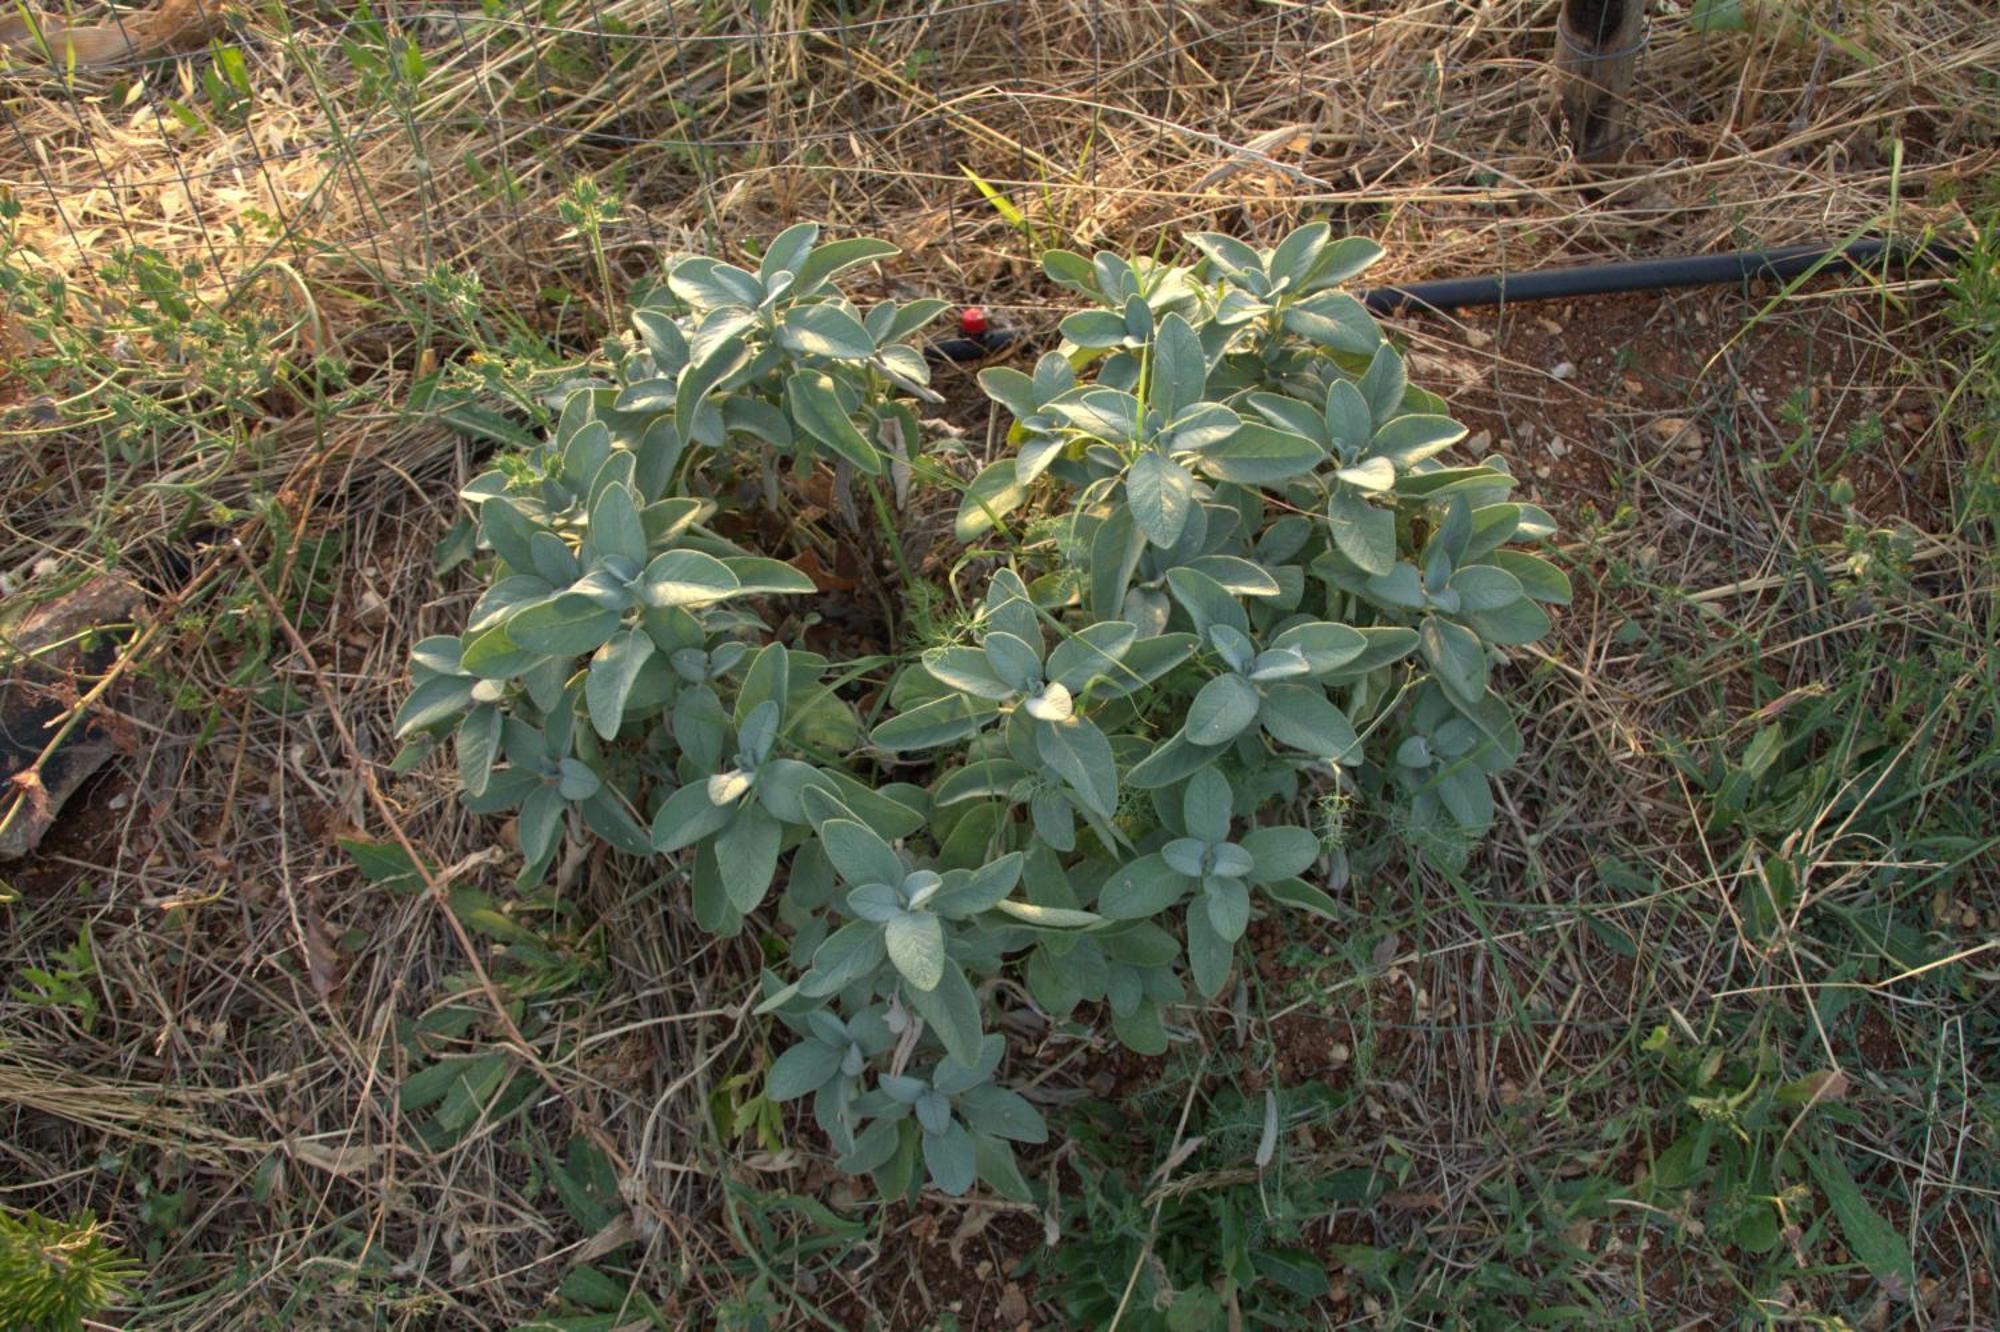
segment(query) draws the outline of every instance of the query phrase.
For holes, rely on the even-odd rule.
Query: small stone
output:
[[[1474,349],[1482,349],[1492,344],[1493,338],[1491,334],[1482,329],[1468,326],[1464,334],[1467,345]]]
[[[1559,459],[1565,456],[1570,450],[1571,446],[1559,436],[1551,436],[1546,449],[1552,457]]]
[[[1574,377],[1576,373],[1576,366],[1571,361],[1561,361],[1549,370],[1550,378],[1560,381],[1565,381]]]
[[[1690,419],[1677,417],[1663,417],[1651,421],[1649,428],[1662,444],[1669,449],[1690,453],[1699,453],[1705,446],[1705,440],[1699,427]]]

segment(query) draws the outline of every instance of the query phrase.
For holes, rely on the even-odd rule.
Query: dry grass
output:
[[[707,17],[644,0],[536,6],[231,10],[223,40],[242,57],[247,100],[219,106],[201,81],[211,53],[61,72],[16,48],[1,74],[0,189],[21,208],[11,265],[67,280],[76,341],[32,346],[0,388],[0,571],[33,593],[36,571],[120,568],[158,598],[131,689],[132,752],[10,884],[0,975],[91,934],[101,1015],[0,1000],[0,1204],[105,1213],[148,1260],[148,1327],[511,1327],[538,1310],[592,1241],[546,1203],[538,1144],[593,1137],[617,1163],[631,1221],[673,1318],[700,1319],[757,1273],[721,1181],[818,1190],[823,1164],[718,1140],[710,1099],[761,1064],[761,1028],[743,1014],[754,945],[701,936],[669,883],[597,853],[562,864],[555,909],[531,918],[587,981],[494,1015],[473,973],[503,960],[449,905],[449,890],[502,891],[508,855],[433,766],[392,777],[390,725],[411,643],[459,621],[472,592],[431,560],[480,445],[411,405],[414,391],[527,364],[530,342],[586,350],[661,248],[732,246],[806,216],[903,244],[890,284],[984,304],[1038,332],[1055,318],[1028,239],[977,195],[967,168],[1007,195],[1038,243],[1140,249],[1199,226],[1261,236],[1302,215],[1330,215],[1390,246],[1390,280],[1950,226],[1998,158],[2000,31],[1982,0],[1849,4],[1843,43],[1796,23],[1705,34],[1660,14],[1634,90],[1638,138],[1625,165],[1584,169],[1559,152],[1543,70],[1556,7],[1526,0],[1322,5],[1154,0],[983,0],[852,13],[794,0]],[[1615,368],[1560,383],[1543,373],[1563,355],[1522,313],[1477,348],[1460,327],[1412,327],[1432,379],[1535,474],[1588,579],[1558,642],[1524,667],[1531,757],[1511,779],[1474,912],[1456,887],[1420,875],[1362,885],[1356,909],[1394,944],[1367,975],[1319,976],[1314,1005],[1352,993],[1342,1021],[1401,1030],[1332,1162],[1379,1161],[1389,1139],[1413,1156],[1422,1208],[1383,1223],[1382,1242],[1485,1225],[1495,1176],[1593,1158],[1635,1025],[1736,1012],[1824,977],[1810,932],[1767,947],[1736,912],[1762,862],[1706,843],[1700,803],[1662,743],[1689,734],[1745,738],[1752,682],[1810,691],[1857,638],[1899,632],[1932,648],[1991,604],[1991,555],[1959,527],[1949,478],[1968,461],[1951,427],[1927,282],[1758,313],[1752,304],[1665,302],[1652,318],[1702,359],[1745,328],[1681,405],[1624,394]],[[1842,532],[1814,527],[1782,402],[1799,386],[1822,388],[1828,420],[1887,412],[1897,454],[1862,475],[1861,525],[1917,532],[1913,598],[1889,608],[1835,596],[1796,571],[1843,559]],[[1957,1163],[1992,1146],[1991,1128],[1943,1116],[1924,1160],[1856,1129],[1864,1149],[1948,1200],[1923,1246],[1950,1278],[1925,1295],[1935,1326],[1977,1326],[1994,1238]],[[511,1047],[531,1105],[430,1151],[398,1109],[420,1043],[434,1055]],[[901,1212],[871,1236],[853,1278],[819,1272],[811,1301],[916,1327],[934,1318]],[[222,333],[172,345],[119,247],[165,255],[219,322],[268,321],[256,352],[286,369],[269,380],[221,362]],[[1810,902],[1858,902],[1881,865],[1836,827],[1812,821],[1783,853],[1811,869]],[[438,895],[365,885],[334,839],[401,829],[441,872]],[[1978,1052],[1946,1045],[1927,999],[1881,1035],[1947,1084],[1979,1075]],[[1720,1275],[1687,1270],[1655,1292],[1657,1325],[1696,1325],[1728,1301]],[[1658,416],[1701,417],[1734,441],[1683,467],[1647,431]],[[1612,1298],[1646,1280],[1611,1252],[1583,1280]],[[1651,965],[1621,965],[1577,907],[1625,930]],[[68,382],[33,357],[82,347],[97,359]],[[1603,881],[1607,850],[1644,867],[1650,888]],[[1821,349],[1803,381],[1784,381],[1779,345]],[[585,179],[616,201],[597,224],[576,214]],[[1921,1116],[1921,1089],[1892,1078],[1875,1092]],[[465,1024],[419,1039],[411,1024],[470,1006]],[[1832,1064],[1863,1078],[1868,1058],[1828,1045]]]

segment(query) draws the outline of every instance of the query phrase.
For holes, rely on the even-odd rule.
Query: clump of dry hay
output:
[[[403,1026],[455,1002],[469,964],[435,900],[364,887],[333,839],[384,826],[357,769],[385,764],[408,645],[461,619],[467,593],[431,570],[472,446],[406,404],[416,381],[462,354],[480,326],[587,348],[660,247],[733,247],[803,216],[905,245],[890,280],[1045,327],[1055,316],[1030,243],[1142,248],[1199,226],[1262,236],[1302,215],[1326,214],[1389,245],[1391,280],[1942,225],[2000,155],[1990,80],[2000,41],[1985,0],[1889,0],[1840,42],[1784,25],[1704,35],[1674,12],[1659,17],[1636,87],[1638,141],[1625,165],[1584,170],[1560,152],[1543,74],[1554,10],[1546,3],[1177,4],[1166,0],[989,0],[858,12],[844,29],[808,0],[735,7],[703,28],[680,5],[606,0],[560,7],[434,6],[377,24],[243,12],[229,19],[252,97],[234,110],[204,100],[205,53],[67,72],[16,51],[5,68],[0,187],[21,209],[12,263],[66,282],[113,329],[138,295],[103,269],[114,247],[144,247],[191,268],[216,312],[270,314],[288,357],[343,359],[361,388],[331,416],[296,388],[271,393],[226,469],[191,469],[214,425],[192,426],[137,463],[105,454],[81,383],[47,415],[0,383],[10,442],[0,461],[0,570],[137,558],[166,599],[144,672],[186,709],[144,733],[95,825],[22,877],[4,945],[9,971],[92,928],[106,1012],[94,1026],[0,995],[0,1201],[136,1216],[139,1190],[186,1199],[155,1263],[162,1326],[347,1325],[367,1306],[438,1326],[506,1326],[534,1313],[587,1243],[531,1192],[521,1129],[483,1126],[444,1153],[414,1147],[395,1092],[413,1068]],[[666,888],[597,855],[565,866],[562,891],[581,911],[575,955],[600,975],[593,1002],[558,1001],[533,1015],[534,1135],[603,1134],[627,1166],[637,1234],[701,1307],[737,1284],[741,1254],[721,1219],[717,1170],[752,1178],[796,1165],[717,1143],[709,1096],[758,1055],[741,988],[760,963],[753,942],[701,937]],[[185,562],[156,534],[210,504],[255,561],[290,565],[298,533],[340,534],[338,565],[293,642],[225,545]],[[441,775],[422,771],[393,785],[394,816],[457,886],[497,888],[502,873]],[[166,392],[202,377],[173,347],[115,354],[119,374]],[[565,201],[586,177],[616,196],[599,268]],[[246,640],[274,642],[268,679],[242,679]],[[503,1024],[485,1017],[445,1052],[504,1042]],[[1019,229],[978,196],[969,169],[1024,215]],[[1591,686],[1567,714],[1596,726],[1611,707]],[[476,275],[477,290],[435,283],[437,273]],[[296,707],[269,707],[270,683],[296,694]]]

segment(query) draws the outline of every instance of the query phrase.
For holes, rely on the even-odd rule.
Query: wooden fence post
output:
[[[1615,157],[1625,142],[1627,108],[1637,57],[1645,42],[1644,0],[1564,0],[1557,26],[1556,61],[1570,140],[1578,159],[1600,162]]]

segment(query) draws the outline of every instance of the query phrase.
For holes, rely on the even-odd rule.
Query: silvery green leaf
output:
[[[640,670],[654,653],[654,642],[642,630],[635,628],[620,631],[598,649],[593,658],[585,683],[586,704],[594,730],[605,740],[614,738],[623,722],[625,705]]]
[[[658,310],[638,309],[632,313],[632,323],[655,362],[659,374],[672,377],[686,364],[690,353],[685,335],[672,316]]]
[[[1147,547],[1146,537],[1136,526],[1129,506],[1119,505],[1097,526],[1090,541],[1090,606],[1102,618],[1119,612],[1124,605],[1126,589]]]
[[[530,865],[543,861],[553,848],[560,833],[565,801],[554,785],[542,784],[528,794],[522,803],[517,820],[517,833],[524,857]]]
[[[1178,540],[1194,504],[1194,479],[1185,468],[1164,454],[1147,450],[1132,460],[1132,468],[1126,472],[1126,502],[1132,506],[1132,520],[1154,546],[1171,546]]]
[[[863,324],[840,306],[828,304],[791,307],[785,312],[780,329],[780,342],[793,353],[851,360],[866,360],[877,350],[875,340]]]
[[[885,840],[865,824],[855,819],[835,818],[820,824],[819,835],[822,847],[843,879],[852,884],[882,883],[900,885],[906,874],[903,861]]]
[[[922,663],[927,673],[953,690],[980,698],[998,701],[1012,697],[1021,688],[1000,677],[989,662],[989,653],[984,649],[960,645],[929,649],[923,654]]]
[[[1018,420],[1036,415],[1041,407],[1041,398],[1036,394],[1034,382],[1029,375],[1010,367],[989,367],[978,372],[976,379],[986,396],[1003,407]]]
[[[529,548],[535,572],[555,586],[562,587],[574,581],[582,572],[575,554],[561,538],[548,531],[537,531],[530,537]]]
[[[477,681],[469,676],[447,675],[433,677],[419,683],[399,709],[396,720],[395,735],[399,737],[459,717],[472,703]]]
[[[459,724],[456,734],[456,749],[461,780],[468,794],[477,797],[487,790],[498,752],[502,727],[502,717],[497,707],[489,703],[474,707]]]
[[[796,273],[817,241],[820,229],[817,223],[808,221],[795,224],[779,233],[766,247],[759,266],[758,276],[767,284],[779,272]]]
[[[674,295],[700,311],[735,306],[756,308],[766,295],[765,285],[754,275],[727,263],[704,257],[693,257],[676,262],[667,274],[667,286]]]
[[[635,588],[640,598],[648,607],[661,608],[705,605],[736,595],[741,585],[734,572],[715,557],[695,550],[672,550],[655,557],[640,574]]]
[[[541,659],[540,655],[529,651],[517,644],[506,634],[504,626],[496,626],[472,636],[467,643],[462,662],[463,668],[479,678],[489,680],[509,680],[531,668]]]
[[[1047,404],[1048,411],[1087,436],[1114,444],[1130,444],[1138,438],[1141,415],[1139,401],[1130,393],[1108,388],[1090,388],[1057,399]]]
[[[1412,466],[1441,452],[1465,437],[1467,430],[1462,424],[1440,415],[1414,414],[1394,417],[1375,432],[1370,445],[1370,452],[1391,462],[1399,472],[1408,471]]]
[[[1280,583],[1265,568],[1239,557],[1223,555],[1205,555],[1190,561],[1184,566],[1209,576],[1226,591],[1236,596],[1272,597],[1281,593]]]
[[[1114,919],[1144,919],[1152,917],[1180,900],[1190,885],[1192,879],[1174,871],[1159,853],[1142,857],[1121,867],[1100,888],[1096,908],[1102,915]]]
[[[1205,684],[1189,705],[1186,722],[1186,735],[1194,744],[1217,745],[1233,739],[1256,719],[1260,702],[1257,690],[1241,676],[1231,673],[1215,677]]]
[[[1276,825],[1254,829],[1244,836],[1240,845],[1252,858],[1254,865],[1249,877],[1260,883],[1267,883],[1301,874],[1319,858],[1320,840],[1306,829],[1296,826]]]
[[[796,426],[862,471],[874,476],[882,472],[882,460],[878,451],[855,426],[847,410],[842,404],[831,377],[816,371],[798,370],[786,380],[784,393],[786,409]]]
[[[1128,337],[1135,342],[1143,342],[1153,337],[1155,323],[1153,312],[1145,299],[1135,292],[1126,298],[1123,309],[1123,321]]]
[[[767,1075],[765,1094],[770,1101],[782,1103],[809,1095],[840,1074],[843,1051],[815,1040],[802,1040],[789,1048],[774,1061]]]
[[[1044,646],[1039,614],[1025,585],[1013,570],[1003,568],[996,571],[990,579],[983,609],[983,616],[987,629],[1005,631],[1033,648],[1039,662]]]
[[[611,556],[611,563],[618,565],[617,569],[609,567],[594,569],[572,584],[568,590],[571,594],[583,596],[615,612],[623,612],[635,603],[627,585],[636,571],[629,562]]]
[[[731,807],[717,805],[709,799],[705,781],[695,781],[676,790],[661,807],[654,819],[651,830],[654,849],[661,853],[670,853],[697,842],[718,830],[730,820]]]
[[[837,274],[860,264],[890,258],[902,252],[897,246],[872,238],[854,237],[829,242],[818,246],[799,263],[792,286],[793,295],[803,297],[815,294]]]
[[[783,823],[794,825],[807,825],[811,821],[804,807],[804,792],[809,787],[831,789],[831,781],[809,764],[789,758],[772,758],[765,762],[759,771],[756,786],[757,795],[764,808]]]
[[[992,908],[1009,894],[1020,879],[1023,855],[1015,850],[977,869],[953,871],[947,875],[929,903],[931,910],[948,919],[964,919]]]
[[[1468,467],[1451,467],[1437,466],[1399,473],[1396,492],[1399,496],[1435,500],[1457,495],[1469,497],[1481,506],[1500,501],[1515,483],[1515,479],[1507,473],[1488,466],[1476,465]]]
[[[954,527],[955,538],[962,543],[971,541],[1021,505],[1027,499],[1028,487],[1019,477],[1016,459],[1004,458],[983,468],[968,487],[960,505]]]
[[[1036,838],[1047,847],[1059,851],[1074,851],[1076,843],[1076,809],[1070,796],[1061,788],[1042,788],[1034,791],[1029,801],[1030,815]]]
[[[1207,359],[1200,340],[1186,320],[1179,313],[1170,313],[1161,320],[1152,350],[1148,404],[1165,419],[1172,420],[1203,397],[1207,380]]]
[[[1160,436],[1159,443],[1172,453],[1209,453],[1222,447],[1241,433],[1245,423],[1237,413],[1222,404],[1205,403],[1195,406],[1177,419],[1172,419]]]
[[[593,651],[607,640],[619,626],[619,613],[579,594],[561,594],[549,600],[522,608],[509,617],[504,626],[508,639],[524,650],[555,657],[573,657]]]
[[[1331,445],[1324,417],[1311,406],[1296,399],[1268,392],[1253,392],[1246,400],[1250,407],[1269,422],[1281,429],[1310,439],[1322,449],[1330,451]]]
[[[1501,610],[1524,597],[1522,584],[1511,574],[1493,565],[1473,565],[1456,571],[1450,578],[1449,585],[1458,596],[1460,608],[1467,612],[1484,612]]]
[[[942,1192],[954,1197],[961,1196],[969,1190],[977,1178],[977,1162],[972,1140],[966,1129],[953,1120],[942,1133],[925,1133],[922,1137],[922,1148],[925,1166],[931,1180]]]
[[[1045,275],[1058,284],[1094,298],[1101,296],[1096,272],[1090,261],[1081,255],[1067,250],[1053,249],[1042,253],[1042,268]]]
[[[1525,595],[1537,601],[1551,604],[1568,605],[1572,598],[1571,583],[1566,574],[1549,561],[1527,552],[1512,550],[1495,550],[1487,557],[1491,563],[1504,570],[1515,578]]]
[[[697,419],[709,394],[724,380],[744,367],[750,359],[750,348],[740,335],[733,334],[707,346],[697,345],[695,358],[682,370],[677,384],[672,421],[675,429],[683,440],[697,439],[699,433]]]
[[[1376,351],[1368,369],[1357,385],[1368,406],[1375,422],[1386,422],[1399,413],[1408,386],[1406,366],[1402,357],[1393,346],[1385,342]]]
[[[942,976],[945,960],[943,928],[939,918],[927,912],[903,912],[884,923],[884,940],[889,958],[907,983],[919,991],[929,991],[936,988]]]
[[[1431,749],[1425,735],[1411,735],[1401,742],[1395,754],[1395,762],[1403,766],[1415,769],[1421,769],[1430,766],[1432,759]]]
[[[1042,721],[1059,722],[1068,720],[1074,713],[1074,702],[1069,690],[1059,682],[1048,682],[1039,693],[1027,697],[1023,704],[1024,709],[1030,716]]]
[[[619,393],[614,404],[615,410],[635,413],[671,411],[676,397],[676,382],[670,378],[655,377],[630,384]]]
[[[1308,674],[1311,668],[1303,653],[1288,647],[1274,647],[1257,655],[1247,673],[1248,679],[1259,684],[1289,679]]]
[[[1250,911],[1250,898],[1243,876],[1209,878],[1204,885],[1203,902],[1208,920],[1220,937],[1231,943],[1240,938],[1247,928]]]
[[[1241,285],[1252,288],[1256,295],[1268,294],[1268,284],[1262,281],[1265,276],[1263,262],[1255,250],[1235,238],[1219,233],[1197,233],[1188,238],[1189,243],[1202,254],[1225,276]]]
[[[1460,762],[1440,772],[1434,783],[1437,795],[1460,828],[1469,833],[1483,833],[1493,822],[1494,804],[1489,783],[1485,774],[1474,763]]]
[[[968,1089],[960,1098],[958,1109],[968,1126],[978,1132],[1013,1141],[1036,1144],[1048,1141],[1048,1131],[1042,1116],[1025,1098],[1016,1092],[988,1083]]]
[[[1489,660],[1477,634],[1459,625],[1434,615],[1426,618],[1419,632],[1419,649],[1439,682],[1453,699],[1469,705],[1476,704],[1485,693]]]
[[[1385,575],[1370,577],[1363,586],[1365,594],[1379,603],[1399,609],[1418,610],[1424,606],[1424,592],[1416,567],[1407,563],[1398,563]]]
[[[596,793],[603,783],[597,773],[584,762],[573,757],[565,757],[559,761],[558,790],[564,799],[572,802],[581,801]]]
[[[1312,273],[1319,257],[1328,240],[1330,228],[1323,220],[1298,227],[1282,239],[1272,252],[1265,268],[1275,290],[1298,289]]]
[[[1182,820],[1190,835],[1205,844],[1222,843],[1228,838],[1233,812],[1234,794],[1227,779],[1214,767],[1207,767],[1191,776],[1182,798]],[[1198,869],[1182,871],[1192,875],[1202,872]]]
[[[904,908],[899,889],[889,883],[868,883],[853,889],[846,898],[847,909],[859,919],[879,924],[883,924],[904,912]]]
[[[1337,379],[1330,385],[1324,408],[1325,429],[1335,452],[1341,457],[1351,461],[1361,456],[1371,443],[1375,432],[1374,419],[1366,398],[1352,381]]]
[[[1199,838],[1188,837],[1175,839],[1164,845],[1159,853],[1169,868],[1180,874],[1193,878],[1205,873],[1208,844]]]
[[[739,727],[738,745],[743,754],[757,764],[761,764],[769,756],[776,739],[781,715],[781,701],[777,698],[767,698],[749,709]],[[745,689],[749,689],[749,678],[746,677]],[[768,650],[762,657],[768,659]]]
[[[709,801],[716,806],[726,808],[734,804],[750,791],[753,783],[751,776],[740,770],[734,769],[709,775],[703,784]]]
[[[1188,741],[1184,729],[1156,749],[1153,753],[1133,766],[1126,776],[1127,784],[1135,789],[1148,790],[1166,787],[1211,764],[1222,751],[1222,746],[1202,746]]]
[[[1364,572],[1378,577],[1389,575],[1394,568],[1397,552],[1395,515],[1392,509],[1373,505],[1352,489],[1336,488],[1330,499],[1327,516],[1334,542],[1339,551]]]
[[[836,930],[823,941],[813,955],[811,972],[801,982],[800,992],[813,998],[836,993],[855,981],[874,972],[886,956],[881,926],[865,921],[852,921]]]
[[[1122,674],[1121,661],[1138,637],[1136,627],[1126,621],[1104,620],[1090,624],[1056,645],[1048,657],[1045,674],[1049,680],[1062,686],[1072,694],[1079,693],[1100,676],[1118,677]]]
[[[1017,485],[1024,487],[1029,485],[1061,457],[1068,443],[1060,434],[1027,433],[1021,443],[1015,459],[1015,480]]]
[[[1115,814],[1118,799],[1116,766],[1109,740],[1093,723],[1083,717],[1072,717],[1065,722],[1035,722],[1036,747],[1041,758],[1063,778],[1088,807],[1108,819]]]
[[[1462,563],[1464,551],[1472,533],[1471,505],[1461,496],[1451,500],[1445,507],[1445,514],[1435,527],[1425,546],[1427,580],[1429,576],[1428,558],[1441,553],[1447,579],[1451,569]]]
[[[1485,641],[1498,645],[1520,645],[1537,641],[1550,631],[1552,624],[1547,614],[1531,601],[1524,598],[1498,611],[1468,613],[1465,618]]]
[[[1204,900],[1188,912],[1186,930],[1190,970],[1197,989],[1204,997],[1213,998],[1222,992],[1233,960],[1233,945],[1216,930]]]
[[[1148,1001],[1139,1003],[1127,1012],[1113,1014],[1113,1032],[1126,1047],[1141,1055],[1154,1056],[1165,1054],[1169,1044],[1158,1003]]]
[[[1373,493],[1388,492],[1394,488],[1396,477],[1395,467],[1388,459],[1376,455],[1352,466],[1340,468],[1334,474],[1337,480],[1361,490]]]
[[[1385,253],[1383,247],[1367,237],[1347,236],[1330,242],[1319,253],[1309,277],[1302,285],[1305,290],[1316,290],[1339,284],[1357,276],[1378,261]]]
[[[932,748],[974,734],[999,714],[998,703],[954,693],[912,708],[878,724],[870,734],[870,742],[879,748],[893,752]]]
[[[1307,622],[1292,626],[1272,640],[1273,647],[1288,649],[1303,656],[1311,674],[1320,675],[1337,670],[1360,657],[1370,642],[1361,632],[1346,625],[1324,622]]]
[[[1187,611],[1198,631],[1205,636],[1214,625],[1224,625],[1246,636],[1249,630],[1248,616],[1241,604],[1212,578],[1192,568],[1178,567],[1168,571],[1165,576],[1168,587],[1175,600]]]
[[[1007,795],[1021,779],[1028,776],[1029,770],[1012,758],[997,758],[975,761],[950,771],[940,778],[933,789],[933,800],[936,805],[943,807],[969,800],[994,798]]]
[[[1323,890],[1300,879],[1292,878],[1265,885],[1264,892],[1273,900],[1290,907],[1311,912],[1330,919],[1339,917],[1337,903]]]
[[[1326,697],[1318,685],[1280,684],[1266,688],[1258,718],[1265,731],[1280,743],[1331,762],[1356,763],[1361,759],[1359,740],[1348,717]]]
[[[1038,647],[1005,630],[992,629],[985,636],[983,645],[986,662],[993,675],[1006,684],[1012,692],[1026,691],[1039,686],[1042,675],[1041,654]]]
[[[775,873],[785,828],[757,803],[747,802],[737,808],[734,816],[715,838],[714,849],[724,891],[731,905],[740,913],[747,914],[759,905],[768,890]]]
[[[1010,899],[1005,899],[995,904],[997,909],[1027,924],[1047,929],[1082,929],[1099,923],[1103,918],[1095,913],[1079,909],[1047,906]]]
[[[1364,356],[1370,355],[1381,342],[1380,330],[1361,302],[1343,292],[1325,291],[1301,300],[1285,309],[1280,319],[1285,330],[1336,352]]]
[[[977,998],[958,964],[947,959],[943,964],[939,980],[932,990],[912,989],[906,992],[906,998],[943,1042],[952,1058],[963,1064],[976,1064],[981,1056],[981,1036]]]
[[[898,1124],[890,1120],[876,1119],[856,1136],[853,1148],[835,1162],[842,1172],[854,1175],[869,1174],[885,1166],[895,1155],[900,1145],[900,1134]]]
[[[952,1124],[952,1106],[948,1099],[933,1089],[926,1089],[914,1103],[915,1116],[921,1128],[928,1134],[941,1134]]]
[[[1244,421],[1236,432],[1222,442],[1206,448],[1195,462],[1201,471],[1219,480],[1244,485],[1268,485],[1310,472],[1327,457],[1315,441],[1256,421]]]
[[[1063,319],[1057,328],[1061,336],[1080,347],[1101,350],[1122,346],[1129,336],[1125,320],[1119,312],[1100,309],[1078,311]]]
[[[1210,866],[1208,873],[1210,877],[1223,879],[1240,879],[1249,875],[1255,867],[1251,854],[1242,846],[1234,843],[1224,842],[1211,847],[1209,854]]]

